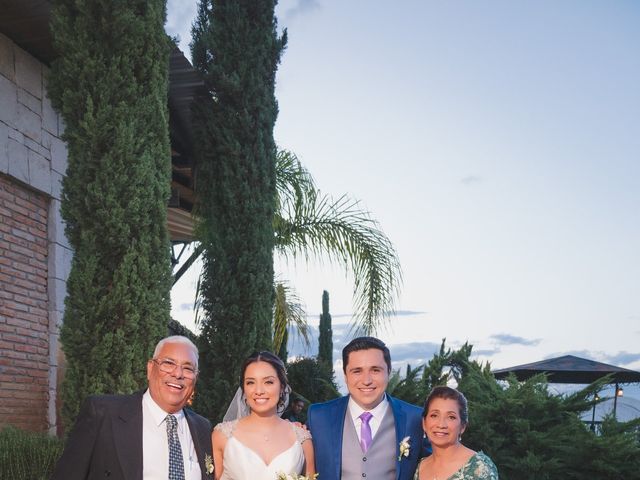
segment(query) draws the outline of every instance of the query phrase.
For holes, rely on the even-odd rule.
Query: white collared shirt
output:
[[[148,390],[144,393],[142,402],[143,420],[143,480],[167,479],[168,475],[169,458],[168,443],[165,420],[168,413],[161,409],[153,399]],[[181,409],[180,411],[173,414],[177,420],[177,429],[183,457],[185,474],[185,480],[201,480],[201,473],[195,448],[184,413]]]
[[[372,414],[372,418],[368,421],[371,428],[372,436],[373,440],[388,409],[388,401],[385,394],[381,402],[376,407],[368,411]],[[359,442],[361,439],[361,429],[362,421],[359,417],[365,410],[356,403],[350,395],[348,405],[348,410],[353,420],[358,438]]]

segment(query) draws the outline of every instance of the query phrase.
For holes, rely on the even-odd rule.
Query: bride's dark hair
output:
[[[287,406],[284,404],[290,390],[287,377],[284,363],[278,356],[268,351],[253,352],[243,363],[241,369],[240,387],[244,393],[245,372],[248,366],[253,363],[261,361],[268,363],[274,368],[277,373],[278,378],[281,384],[281,388],[278,406],[283,408]]]

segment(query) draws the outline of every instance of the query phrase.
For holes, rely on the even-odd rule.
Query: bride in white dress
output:
[[[289,390],[284,365],[278,357],[269,352],[257,352],[246,359],[242,366],[241,381],[242,398],[241,406],[248,410],[246,416],[240,412],[236,414],[241,418],[217,424],[212,434],[214,469],[216,480],[276,480],[279,473],[290,475],[303,473],[312,479],[315,472],[313,449],[310,433],[297,425],[279,417],[278,410],[282,410],[285,406],[287,394]]]

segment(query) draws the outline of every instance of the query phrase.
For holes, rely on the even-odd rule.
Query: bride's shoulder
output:
[[[214,431],[221,432],[225,437],[230,438],[233,434],[233,432],[237,425],[238,419],[219,423],[214,427]]]
[[[312,438],[311,434],[308,429],[305,428],[301,426],[297,423],[292,423],[290,422],[294,431],[296,435],[296,438],[301,445],[304,441],[309,440]]]

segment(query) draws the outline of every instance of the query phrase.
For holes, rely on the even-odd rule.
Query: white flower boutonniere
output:
[[[316,480],[319,474],[317,473],[316,473],[311,477],[303,475],[293,474],[286,474],[283,472],[278,472],[276,480]]]
[[[402,460],[402,457],[408,457],[410,453],[410,438],[411,437],[407,436],[399,443],[399,452],[398,461]]]
[[[213,474],[214,470],[214,466],[212,457],[210,455],[206,454],[204,459],[206,474],[211,475]]]

